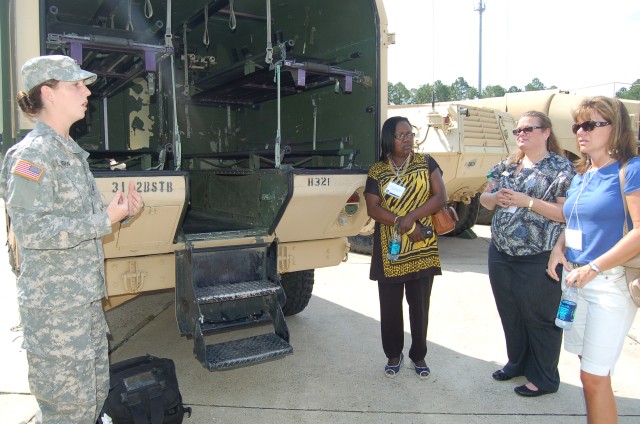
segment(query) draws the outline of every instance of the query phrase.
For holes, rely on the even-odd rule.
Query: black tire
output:
[[[360,235],[356,236],[348,237],[348,239],[350,246],[350,252],[362,254],[370,256],[372,254],[373,242],[373,234],[366,236]]]
[[[472,197],[470,203],[466,204],[463,202],[456,202],[455,207],[459,219],[454,230],[446,235],[449,236],[456,236],[471,228],[475,225],[480,205],[479,199],[479,195]]]
[[[282,274],[281,277],[281,283],[287,299],[283,309],[284,316],[289,316],[297,314],[303,311],[309,303],[312,293],[314,282],[314,269],[310,270],[307,270]]]

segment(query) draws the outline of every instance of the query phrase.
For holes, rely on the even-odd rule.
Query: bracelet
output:
[[[401,217],[398,215],[397,214],[394,220],[394,227],[397,223],[397,220]]]
[[[590,268],[596,272],[598,274],[602,274],[602,272],[599,267],[594,263],[596,262],[590,261],[589,264]]]
[[[411,228],[407,233],[407,234],[411,234],[416,228],[416,223],[414,222],[412,227]]]
[[[534,203],[534,199],[532,197],[531,200],[530,200],[527,208],[529,209],[527,210],[532,210],[532,207]]]

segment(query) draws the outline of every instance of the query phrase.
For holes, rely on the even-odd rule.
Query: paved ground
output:
[[[578,359],[563,351],[560,366],[562,382],[559,393],[532,399],[521,398],[513,393],[513,387],[525,383],[523,378],[501,383],[492,380],[491,373],[502,365],[506,357],[502,332],[487,277],[486,259],[489,231],[487,227],[477,226],[478,239],[473,240],[442,238],[441,243],[444,275],[435,279],[430,317],[428,362],[433,372],[428,381],[419,381],[407,367],[393,380],[384,377],[382,370],[385,360],[380,343],[376,284],[368,280],[369,257],[351,253],[348,261],[337,267],[317,270],[313,298],[305,311],[287,319],[295,354],[279,360],[224,372],[207,372],[192,356],[192,341],[179,337],[175,321],[172,292],[148,296],[107,314],[113,334],[112,362],[147,353],[175,360],[184,401],[193,408],[193,416],[184,420],[186,424],[223,423],[439,423],[584,423],[585,419]],[[0,412],[0,422],[9,424],[27,422],[33,415],[35,404],[28,394],[24,353],[20,348],[20,332],[10,330],[18,323],[13,290],[13,277],[6,269],[6,257],[0,257],[2,283],[0,287]],[[621,423],[640,423],[640,317],[639,313],[613,377]],[[410,340],[407,321],[405,337],[407,351]]]

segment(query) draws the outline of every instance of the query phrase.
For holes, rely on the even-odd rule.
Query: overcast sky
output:
[[[640,78],[640,0],[483,0],[485,8],[482,18],[482,86],[499,85],[507,89],[513,85],[522,88],[536,77],[546,86],[555,85],[562,90],[572,90],[585,94],[599,94],[610,95]],[[396,44],[389,47],[389,82],[396,83],[401,82],[408,88],[415,88],[439,79],[448,86],[461,76],[473,87],[478,87],[479,33],[479,0],[384,0],[390,31],[396,33]]]

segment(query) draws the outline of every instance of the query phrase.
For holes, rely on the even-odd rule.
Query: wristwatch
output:
[[[598,274],[602,274],[602,272],[598,266],[592,261],[590,262],[589,263],[589,267],[593,270]]]

